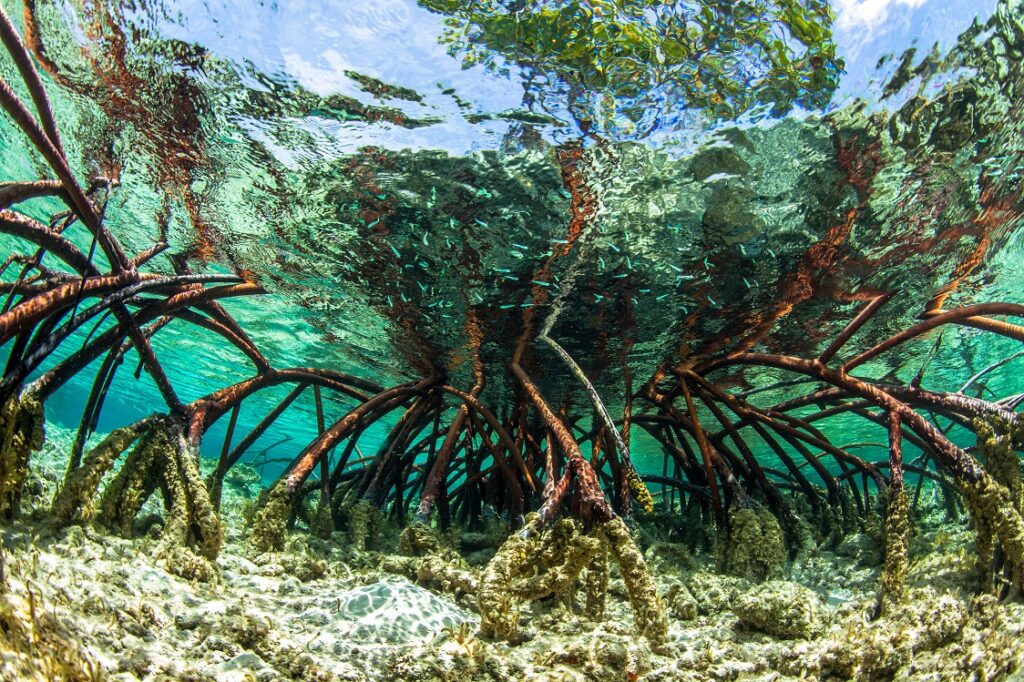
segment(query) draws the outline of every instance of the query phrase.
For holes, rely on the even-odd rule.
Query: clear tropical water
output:
[[[833,2],[836,61],[820,67],[832,81],[826,91],[798,92],[783,108],[769,98],[741,104],[742,92],[761,93],[758,73],[738,56],[723,68],[745,89],[720,107],[692,103],[695,96],[658,84],[631,98],[612,68],[586,90],[548,74],[546,81],[503,53],[460,41],[473,32],[428,2],[149,2],[141,3],[3,2],[31,38],[77,171],[118,176],[121,184],[107,210],[107,222],[131,252],[148,247],[165,224],[173,254],[187,255],[196,270],[238,272],[268,289],[268,295],[225,303],[277,366],[327,366],[390,384],[434,370],[449,373],[453,385],[469,387],[469,338],[479,333],[492,403],[510,390],[505,369],[518,340],[558,309],[552,334],[582,366],[614,411],[620,411],[628,377],[634,391],[662,367],[727,350],[756,335],[762,348],[808,354],[825,346],[867,297],[885,290],[899,294],[856,340],[864,346],[913,321],[938,294],[948,292],[947,306],[985,300],[1018,300],[1024,279],[1020,230],[1022,149],[1022,13],[1019,1]],[[182,399],[194,399],[251,373],[245,358],[202,330],[171,324],[153,343]],[[946,331],[926,375],[929,388],[955,390],[972,374],[1016,349],[1013,342],[968,329]],[[148,376],[121,372],[101,416],[101,432],[132,421],[162,404]],[[254,456],[289,457],[316,434],[312,400],[306,395],[253,447]],[[583,405],[587,399],[555,356],[541,345],[530,348],[534,372],[551,403]],[[34,176],[39,162],[24,138],[5,121],[0,126],[0,180]],[[929,335],[868,365],[864,376],[911,378],[936,340]],[[84,371],[50,402],[49,419],[76,426],[92,374]],[[877,443],[884,459],[884,432],[845,416],[826,424],[851,442]],[[238,432],[245,432],[288,390],[283,386],[243,405]],[[1017,362],[992,377],[987,390],[1002,397],[1024,389]],[[639,429],[633,432],[641,470],[660,469],[661,454]],[[728,379],[741,389],[769,384],[780,378],[768,370],[747,370]],[[204,439],[204,452],[219,452],[225,419]],[[371,451],[387,429],[379,423],[359,443]],[[642,66],[673,83],[664,57]],[[330,397],[328,420],[352,406]],[[58,204],[36,203],[32,208],[44,221]],[[0,74],[15,83],[13,64],[0,59]],[[582,234],[572,216],[587,211]]]
[[[31,145],[14,99],[34,104],[43,128],[50,126],[21,54],[39,69],[75,177],[92,195],[76,202],[75,183],[61,180],[76,209],[50,195],[0,206],[0,290],[0,340],[0,679],[326,679],[371,680],[1019,679],[1024,665],[1024,416],[1024,298],[1024,0],[136,0],[1,0],[0,204],[24,181],[61,173]],[[134,336],[115,375],[95,360],[47,399],[44,377],[79,350],[124,342],[129,307],[142,322],[173,392]],[[70,249],[51,248],[33,264],[19,211],[59,230],[103,272],[128,281],[106,299],[70,302],[75,282],[103,283]],[[857,354],[934,315],[984,301],[1013,304],[920,334],[861,363]],[[165,241],[168,246],[136,272],[111,266],[84,225],[94,209],[129,257]],[[217,274],[247,295],[169,311],[158,306],[212,287],[152,275]],[[228,472],[228,455],[280,402],[299,397]],[[213,391],[251,380],[292,381],[233,400]],[[94,429],[85,416],[107,377],[114,376]],[[95,444],[77,461],[79,424]],[[293,367],[339,371],[361,379],[333,379]],[[50,356],[47,342],[86,319]],[[832,353],[853,318],[868,321]],[[29,237],[55,239],[41,224]]]

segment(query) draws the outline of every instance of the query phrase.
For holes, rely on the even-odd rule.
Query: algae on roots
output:
[[[654,512],[654,502],[653,497],[647,487],[640,478],[634,466],[627,466],[624,473],[627,483],[632,494],[639,507],[649,514]]]
[[[563,594],[574,587],[577,578],[602,548],[602,543],[598,538],[586,535],[582,531],[580,523],[572,519],[561,519],[541,536],[541,545],[537,555],[542,570],[520,583],[516,590],[522,600],[537,600],[552,594]]]
[[[280,551],[284,549],[288,522],[291,516],[294,502],[293,497],[287,486],[286,481],[280,480],[263,494],[257,503],[257,507],[252,520],[248,541],[251,548],[258,553],[273,551]]]
[[[666,641],[668,633],[668,620],[663,603],[658,593],[656,585],[641,552],[630,534],[629,530],[621,518],[615,517],[598,525],[598,529],[607,540],[611,553],[620,569],[634,615],[638,633],[646,637],[653,646],[658,647]]]
[[[485,636],[509,640],[514,640],[518,637],[519,601],[512,590],[513,581],[522,565],[526,563],[539,545],[538,532],[541,525],[537,515],[531,515],[523,529],[509,536],[485,568],[479,582],[477,594],[477,603],[481,616],[481,633]]]
[[[563,518],[548,529],[540,530],[536,517],[532,517],[522,532],[511,535],[485,569],[478,592],[478,605],[481,609],[483,634],[514,640],[518,634],[518,616],[521,603],[540,599],[553,594],[565,595],[574,589],[577,578],[603,547],[598,537],[584,535],[578,521]]]
[[[375,546],[381,523],[380,513],[376,506],[366,500],[359,500],[349,508],[347,512],[348,532],[352,545],[360,551],[366,550],[368,545]]]
[[[223,529],[198,467],[198,452],[189,445],[179,427],[158,422],[143,435],[103,494],[100,502],[99,519],[107,526],[117,528],[127,537],[131,537],[135,519],[146,500],[159,488],[162,494],[166,512],[157,555],[168,560],[168,567],[176,571],[182,556],[181,548],[194,547],[204,559],[213,560],[219,553],[223,540]],[[203,573],[189,568],[186,572],[190,574]]]
[[[972,422],[977,436],[978,448],[984,459],[986,469],[996,481],[1008,489],[1015,509],[1019,512],[1024,512],[1024,475],[1020,459],[1014,447],[1024,447],[1024,421],[1018,420],[1011,424],[1000,420],[985,420],[977,418]]]
[[[55,496],[51,511],[55,523],[60,526],[75,522],[90,522],[95,514],[95,501],[102,478],[112,469],[118,457],[136,440],[147,425],[144,420],[130,426],[114,430],[86,455],[82,465],[78,468],[67,472],[62,486]]]
[[[906,587],[906,578],[909,568],[910,517],[908,496],[901,480],[898,485],[890,484],[887,495],[885,525],[885,551],[884,566],[881,579],[881,590],[879,600],[879,613],[884,616],[892,613],[905,601]]]
[[[662,602],[644,558],[623,521],[618,517],[596,524],[589,534],[585,534],[576,520],[564,519],[542,532],[538,517],[532,514],[523,530],[509,536],[485,568],[479,582],[477,602],[481,615],[481,631],[485,635],[514,641],[518,636],[520,602],[573,590],[578,577],[583,570],[594,571],[588,578],[587,597],[587,615],[599,618],[603,609],[603,594],[606,588],[607,575],[600,562],[608,549],[619,566],[635,617],[637,630],[655,646],[661,645],[667,638],[668,622]]]
[[[44,439],[44,426],[43,405],[33,396],[27,393],[20,396],[10,396],[0,407],[0,516],[8,518],[12,517],[17,513],[22,492],[29,472],[28,465],[30,454],[42,447]]]
[[[1005,566],[1013,573],[1019,573],[1024,567],[1024,520],[1019,512],[1014,506],[1010,491],[986,472],[977,481],[961,484],[966,506],[974,523],[978,539],[981,568],[990,580],[996,540],[1001,548]]]
[[[601,546],[586,568],[584,587],[585,597],[584,616],[593,621],[601,621],[604,617],[607,598],[607,588],[609,575],[608,558],[608,548],[606,539],[602,536],[598,538]]]

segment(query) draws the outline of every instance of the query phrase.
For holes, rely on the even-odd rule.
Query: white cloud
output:
[[[836,16],[835,27],[842,31],[865,31],[870,34],[888,19],[891,8],[895,6],[920,7],[928,0],[835,0],[833,5]]]

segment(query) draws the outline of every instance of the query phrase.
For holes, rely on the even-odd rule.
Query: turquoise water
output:
[[[121,183],[107,207],[106,222],[130,252],[147,247],[164,221],[173,254],[189,254],[196,270],[241,272],[267,289],[268,295],[224,302],[276,366],[328,366],[391,385],[435,368],[469,388],[467,318],[481,318],[488,404],[501,405],[512,389],[505,370],[524,319],[540,292],[550,298],[534,308],[542,318],[560,309],[552,332],[590,376],[615,415],[621,413],[627,374],[635,390],[660,367],[720,353],[767,317],[779,316],[759,348],[809,354],[824,348],[868,294],[892,290],[899,294],[853,341],[860,349],[914,320],[938,292],[951,288],[946,307],[986,300],[1018,300],[1024,277],[1020,231],[1021,113],[1020,7],[1016,2],[893,4],[880,12],[855,1],[833,5],[837,62],[829,62],[829,90],[723,114],[662,85],[628,98],[610,80],[567,107],[558,74],[524,85],[531,70],[502,52],[471,61],[436,6],[416,2],[265,3],[242,10],[234,3],[150,3],[131,9],[114,4],[4,3],[20,27],[31,15],[38,40],[35,50],[78,176],[115,172]],[[183,400],[192,400],[252,373],[245,358],[206,331],[174,323],[154,338],[154,349]],[[927,371],[926,387],[954,391],[973,373],[1016,350],[1015,342],[968,329],[949,329]],[[115,380],[97,428],[102,433],[160,408],[162,402],[147,374],[134,378],[131,358]],[[272,459],[288,458],[317,434],[311,393],[306,393],[252,449]],[[554,354],[534,344],[531,370],[550,403],[581,409],[583,431],[590,420],[586,397]],[[582,237],[539,286],[533,276],[572,230],[573,202],[565,154],[578,147],[579,197],[594,203]],[[39,162],[23,137],[6,122],[0,128],[0,181],[34,176]],[[937,338],[932,334],[865,366],[860,375],[909,380]],[[884,430],[845,415],[822,423],[825,431],[864,445],[864,457],[885,459]],[[48,419],[75,428],[93,375],[86,370],[48,403]],[[280,386],[244,403],[235,433],[246,433],[290,388]],[[1002,397],[1024,390],[1017,360],[987,379],[984,395]],[[661,473],[662,452],[640,429],[632,430],[640,471]],[[755,368],[724,380],[740,389],[770,384],[784,375]],[[361,450],[374,452],[395,419],[393,414],[361,437]],[[203,440],[203,453],[219,454],[228,420],[222,419]],[[729,75],[759,93],[756,69],[739,65]],[[325,393],[328,424],[354,404]],[[828,255],[807,259],[832,230],[845,232]],[[24,210],[45,220],[60,204],[42,200]],[[0,74],[19,87],[11,62],[1,61]],[[792,394],[782,389],[758,398],[766,405]],[[956,427],[953,439],[967,447],[974,437]],[[73,338],[37,374],[77,346]],[[78,229],[69,238],[88,249],[88,235]],[[759,456],[774,458],[762,442],[751,440]]]
[[[0,0],[0,535],[0,680],[378,680],[1014,680],[1024,668],[1024,412],[1024,0],[271,0]],[[234,463],[228,455],[296,395],[282,415]]]

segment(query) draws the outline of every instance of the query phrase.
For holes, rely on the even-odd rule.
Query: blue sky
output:
[[[202,44],[236,63],[250,62],[264,73],[286,75],[310,90],[323,94],[343,93],[370,103],[374,98],[360,91],[344,71],[351,70],[414,89],[425,96],[424,103],[388,102],[414,116],[435,116],[443,122],[411,131],[385,124],[306,122],[302,125],[315,129],[333,154],[372,144],[393,148],[443,149],[457,154],[498,145],[508,125],[502,121],[468,124],[455,98],[442,92],[453,87],[460,99],[470,102],[473,112],[498,112],[519,107],[523,91],[518,82],[492,74],[479,67],[465,70],[438,40],[443,30],[438,16],[419,7],[414,0],[281,0],[248,5],[243,12],[234,0],[186,0],[170,3],[178,15],[158,26],[161,33]],[[834,102],[837,106],[878,91],[876,65],[884,53],[900,54],[915,43],[926,53],[936,41],[946,49],[977,15],[986,18],[996,5],[995,0],[833,0],[836,41],[848,67]],[[254,126],[249,130],[273,148],[273,140]]]
[[[996,5],[996,0],[833,0],[832,5],[836,17],[834,31],[840,54],[846,59],[846,73],[836,98],[837,102],[863,94],[868,84],[878,75],[874,68],[883,54],[890,53],[898,57],[909,47],[917,44],[919,56],[924,56],[937,41],[943,51],[949,48],[961,32],[978,16],[983,21],[991,15]]]

